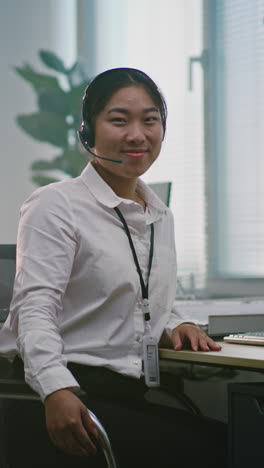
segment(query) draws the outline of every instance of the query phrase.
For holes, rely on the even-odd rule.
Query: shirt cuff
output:
[[[41,372],[37,379],[35,378],[33,379],[28,375],[25,369],[25,379],[28,384],[39,394],[43,403],[47,396],[56,391],[65,388],[70,388],[71,391],[75,391],[81,388],[79,384],[71,373],[66,367],[61,366],[50,368]]]
[[[175,328],[185,322],[183,321],[185,320],[179,319],[173,318],[175,319],[171,319],[167,324],[165,328],[165,330],[170,338],[171,338],[172,333]]]
[[[199,321],[197,320],[190,321],[184,320],[178,320],[178,323],[174,322],[174,325],[172,324],[166,326],[165,329],[169,337],[171,338],[172,333],[175,328],[180,325],[184,323],[189,324],[195,325],[195,326],[199,327]]]

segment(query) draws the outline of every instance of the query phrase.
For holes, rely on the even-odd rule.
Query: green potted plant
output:
[[[74,177],[79,175],[87,162],[84,156],[80,153],[77,133],[80,123],[80,114],[81,102],[84,91],[91,78],[86,77],[80,63],[76,62],[68,69],[61,59],[54,53],[41,49],[38,53],[41,62],[47,67],[53,70],[53,74],[38,73],[30,64],[15,68],[16,73],[30,84],[36,94],[38,110],[30,114],[21,114],[16,117],[17,125],[35,140],[48,143],[54,146],[59,150],[52,160],[38,160],[31,163],[32,180],[35,184],[41,186],[55,181],[59,178],[52,176],[52,172],[61,172],[62,177]]]

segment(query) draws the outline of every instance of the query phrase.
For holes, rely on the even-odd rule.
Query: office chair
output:
[[[5,399],[28,400],[35,400],[39,401],[40,399],[39,395],[36,393],[22,380],[15,379],[10,376],[11,363],[5,358],[0,358],[0,370],[1,374],[0,381],[0,401]],[[104,455],[108,468],[117,468],[117,464],[111,445],[108,435],[106,431],[100,421],[97,417],[92,411],[87,408],[87,410],[96,427],[98,431],[99,437],[99,445]],[[87,461],[87,468],[89,465],[89,458]],[[3,373],[3,368],[5,368],[5,372]],[[9,468],[6,465],[5,468]]]

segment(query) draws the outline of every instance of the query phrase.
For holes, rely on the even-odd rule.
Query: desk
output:
[[[243,345],[218,341],[222,348],[219,352],[211,351],[207,352],[186,350],[178,351],[167,348],[161,348],[159,352],[161,370],[171,372],[184,379],[184,390],[187,395],[201,410],[204,415],[218,419],[224,422],[228,421],[228,410],[227,389],[228,383],[259,382],[264,383],[264,346]]]
[[[197,351],[197,352],[189,350],[175,351],[173,349],[163,348],[160,349],[159,354],[161,360],[171,360],[181,362],[209,365],[229,366],[241,369],[256,371],[264,370],[264,346],[243,345],[223,342],[218,342],[222,346],[222,350],[218,352],[211,351],[207,352]]]
[[[247,468],[250,466],[263,466],[263,452],[262,448],[263,444],[264,414],[264,381],[247,385],[244,383],[240,384],[238,383],[226,385],[228,400],[229,453],[229,468]],[[186,350],[178,351],[177,352],[172,349],[160,349],[160,356],[161,364],[171,363],[170,367],[173,368],[173,363],[186,364],[194,364],[206,366],[224,366],[236,369],[254,372],[264,373],[264,346],[242,345],[223,342],[218,342],[222,347],[222,351],[216,352],[212,351],[206,352]],[[209,392],[213,397],[215,407],[219,406],[219,400],[216,392]]]
[[[257,382],[264,384],[264,347],[260,346],[244,345],[223,342],[218,341],[222,348],[220,352],[212,351],[207,352],[186,350],[178,351],[167,348],[161,348],[159,352],[160,360],[160,367],[162,371],[169,372],[182,378],[184,383],[184,392],[200,409],[205,416],[211,417],[224,422],[228,422],[228,401],[227,388],[230,383]]]

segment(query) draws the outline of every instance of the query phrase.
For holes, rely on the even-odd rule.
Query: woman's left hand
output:
[[[209,350],[217,351],[221,351],[221,346],[215,342],[199,327],[194,324],[188,323],[182,323],[173,330],[171,337],[173,348],[177,351],[181,350],[186,343],[188,343],[193,351],[199,351],[197,350],[206,351],[211,351]]]

